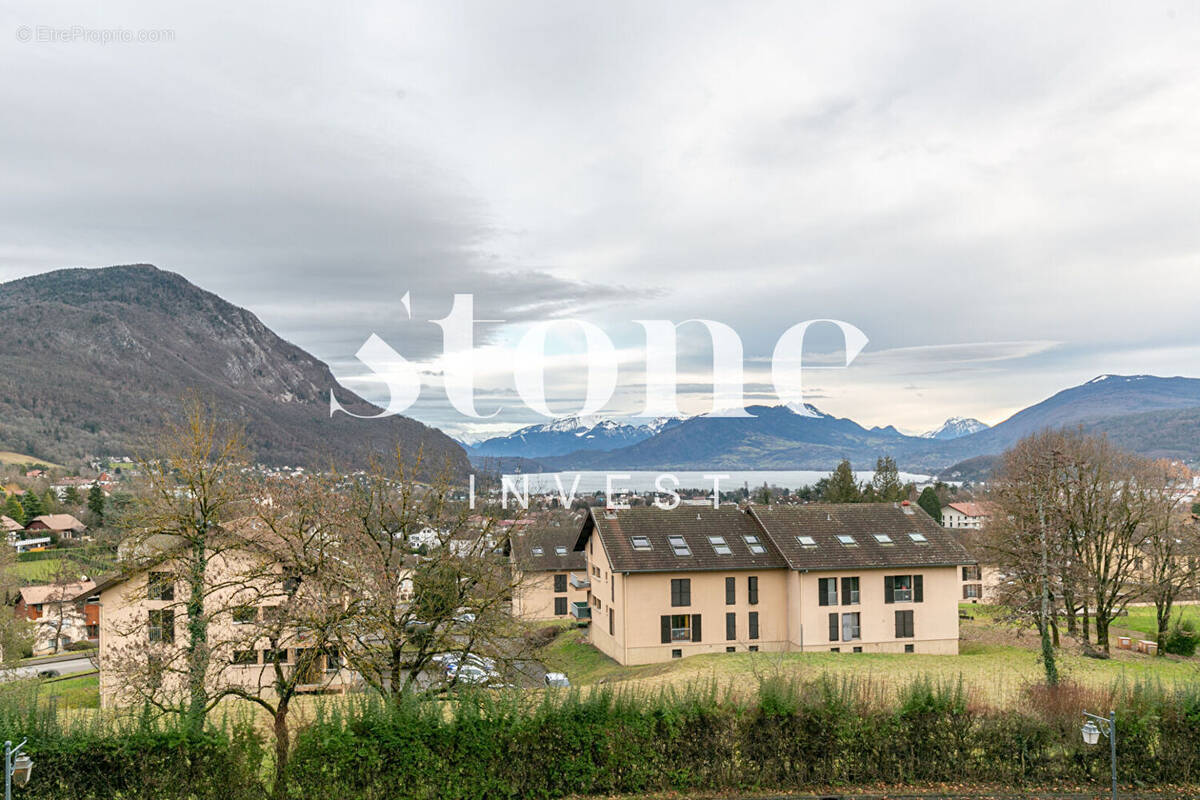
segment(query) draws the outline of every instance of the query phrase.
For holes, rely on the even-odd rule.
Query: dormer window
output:
[[[801,547],[805,549],[815,549],[817,545],[814,538],[811,536],[800,535],[796,537]]]
[[[838,535],[837,538],[840,543],[845,547],[851,548],[859,546],[853,536],[847,535]]]
[[[709,536],[708,540],[717,555],[731,555],[732,551],[723,536]]]
[[[891,546],[895,544],[889,534],[875,534],[874,537],[879,544],[885,546]]]
[[[915,532],[909,534],[910,539],[915,543],[921,545],[928,544],[928,540],[924,534]]]
[[[668,536],[668,541],[673,551],[676,556],[689,556],[692,554],[689,546],[686,541],[682,536],[675,535],[673,536]]]
[[[766,551],[758,536],[754,535],[746,535],[743,537],[750,552],[757,555],[764,554]]]
[[[540,557],[544,555],[544,551],[543,547],[539,546],[535,546],[531,548],[532,554],[536,557]]]
[[[630,537],[631,546],[634,550],[643,551],[648,551],[652,549],[650,540],[647,536],[638,535]]]

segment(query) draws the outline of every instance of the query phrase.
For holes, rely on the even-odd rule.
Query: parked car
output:
[[[447,668],[447,678],[457,678],[458,683],[473,685],[486,685],[499,679],[499,674],[494,670],[488,669],[468,663]]]
[[[544,677],[545,685],[551,687],[570,687],[570,683],[568,678],[564,673],[558,672],[547,672]]]
[[[453,619],[455,623],[467,625],[468,624],[473,624],[476,620],[476,615],[471,612],[463,612],[456,615]]]
[[[38,672],[37,675],[38,677],[43,679],[54,678],[59,677],[61,673],[57,670],[53,669],[46,669]]]
[[[434,661],[441,664],[448,670],[461,664],[467,664],[476,666],[488,670],[494,670],[496,665],[493,659],[473,653],[469,653],[465,657],[460,653],[449,652],[436,655],[433,658]]]

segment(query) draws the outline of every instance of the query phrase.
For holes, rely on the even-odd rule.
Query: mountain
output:
[[[62,462],[90,455],[122,455],[136,453],[166,417],[177,414],[181,398],[192,389],[213,403],[218,412],[243,425],[252,455],[263,463],[313,466],[362,464],[371,452],[399,446],[412,454],[423,446],[429,468],[464,475],[470,466],[462,449],[442,433],[404,416],[362,421],[342,414],[330,418],[330,392],[337,384],[327,365],[273,333],[255,315],[191,284],[182,277],[145,264],[97,269],[64,269],[0,285],[0,447]],[[378,414],[379,409],[339,387],[336,394],[342,406],[359,414]]]
[[[878,455],[895,451],[908,438],[891,427],[866,429],[851,420],[835,417],[807,404],[803,406],[752,406],[747,408],[750,418],[703,415],[685,420],[631,446],[604,452],[576,452],[566,456],[538,459],[549,468],[705,469],[709,468],[754,469],[828,469],[844,456],[860,464],[873,463]]]
[[[548,456],[559,456],[579,451],[607,451],[638,443],[680,423],[679,418],[658,418],[644,424],[633,425],[606,418],[570,416],[523,428],[505,436],[484,440],[469,447],[468,452],[473,459],[508,457],[520,457],[528,459],[537,459]]]
[[[973,418],[951,417],[936,429],[921,434],[921,438],[943,440],[956,439],[988,428],[989,426],[982,422]]]
[[[601,452],[580,452],[538,459],[547,469],[832,469],[841,458],[849,458],[857,469],[870,469],[880,455],[893,455],[901,469],[913,472],[937,472],[953,480],[952,472],[979,478],[994,464],[994,457],[1025,436],[1046,429],[1081,426],[1088,432],[1107,434],[1118,445],[1142,454],[1194,462],[1200,460],[1200,380],[1180,377],[1102,375],[1084,384],[1064,390],[1017,413],[993,427],[957,436],[906,436],[891,426],[866,429],[853,421],[823,413],[811,406],[755,406],[747,409],[755,418],[694,417],[627,447]],[[977,421],[952,418],[939,431],[959,422],[969,424]]]

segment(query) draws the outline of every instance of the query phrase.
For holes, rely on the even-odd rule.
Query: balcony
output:
[[[586,589],[590,588],[590,578],[585,574],[570,573],[569,580],[571,586],[577,589]]]
[[[585,602],[577,601],[571,603],[571,615],[579,620],[591,620],[591,607]]]

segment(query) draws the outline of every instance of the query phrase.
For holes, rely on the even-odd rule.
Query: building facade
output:
[[[512,613],[517,618],[530,621],[558,619],[566,620],[578,615],[578,609],[587,607],[590,583],[585,555],[574,550],[577,531],[573,526],[552,526],[548,525],[527,530],[523,527],[512,529],[510,533],[510,556],[513,573]]]
[[[681,507],[669,512],[652,507],[617,510],[593,509],[582,525],[575,548],[585,555],[589,581],[589,639],[597,648],[622,664],[652,663],[704,653],[756,651],[958,653],[958,610],[961,567],[975,563],[949,533],[916,507],[894,503],[705,509]]]

